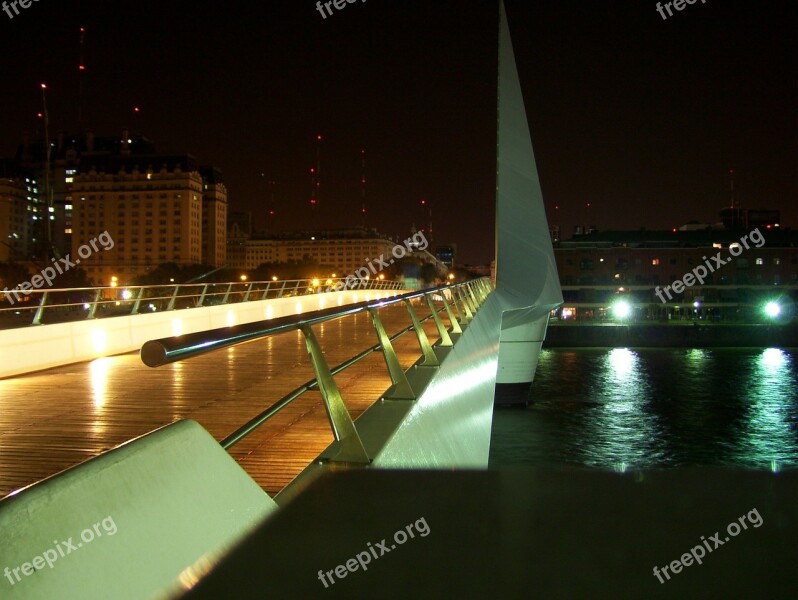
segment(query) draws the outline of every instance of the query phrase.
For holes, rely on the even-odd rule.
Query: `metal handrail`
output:
[[[456,288],[463,284],[449,284],[438,288],[406,293],[393,298],[359,302],[340,307],[333,307],[305,313],[301,315],[283,317],[176,336],[147,341],[141,348],[140,355],[143,362],[149,367],[157,367],[272,335],[300,329],[302,325],[316,325],[326,321],[351,315],[373,308],[379,308],[436,293],[452,288]]]
[[[284,396],[219,442],[227,450],[254,431],[304,393],[316,388],[320,390],[334,436],[339,445],[339,452],[333,460],[350,463],[368,463],[369,459],[332,376],[355,364],[376,351],[382,350],[393,385],[385,394],[385,398],[414,401],[417,395],[410,387],[405,372],[401,371],[391,342],[411,331],[415,331],[421,348],[426,357],[422,367],[439,368],[438,360],[429,361],[430,344],[421,326],[424,321],[434,318],[442,346],[451,345],[451,337],[460,334],[473,317],[473,313],[487,298],[491,289],[490,281],[484,278],[464,283],[449,284],[419,291],[406,293],[389,299],[362,302],[339,308],[324,309],[303,314],[174,337],[148,341],[141,349],[141,359],[147,366],[156,367],[269,336],[299,329],[304,335],[316,377],[306,382]],[[310,326],[334,319],[356,314],[364,311],[370,313],[379,342],[331,369],[327,364]],[[406,306],[413,323],[391,336],[387,336],[377,313],[378,309],[400,303]],[[425,298],[432,313],[421,320],[416,316],[411,300]],[[440,315],[445,310],[451,322],[451,333],[444,328]],[[434,300],[443,303],[441,309],[434,305]],[[453,307],[458,312],[459,320],[454,317]],[[451,306],[447,298],[447,292],[452,300]]]
[[[181,284],[175,283],[146,286],[120,286],[44,289],[33,289],[17,293],[27,298],[24,303],[16,303],[7,307],[0,307],[0,327],[5,327],[3,320],[9,319],[11,328],[42,324],[45,313],[59,317],[58,322],[67,322],[92,319],[102,316],[124,316],[157,311],[166,311],[212,305],[221,298],[223,304],[235,302],[245,302],[320,293],[339,282],[344,282],[345,278],[331,278],[323,280],[307,278],[295,280],[245,281],[238,282]],[[344,289],[361,290],[398,290],[404,287],[401,282],[375,279],[355,280],[357,286]],[[12,296],[13,292],[0,292],[0,298]],[[39,301],[32,304],[29,299],[39,295]],[[34,315],[29,320],[24,318],[25,313]]]

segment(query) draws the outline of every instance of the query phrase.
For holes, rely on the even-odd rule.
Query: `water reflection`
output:
[[[522,464],[541,465],[574,464],[623,471],[631,469],[700,465],[729,466],[778,470],[798,467],[798,390],[794,352],[780,349],[618,349],[544,350],[541,354],[533,390],[534,403],[526,410],[500,410],[495,412],[491,452],[491,465]]]
[[[770,348],[763,351],[754,360],[754,367],[746,390],[749,400],[745,408],[736,454],[739,461],[773,469],[777,465],[787,462],[796,454],[796,433],[795,402],[789,402],[796,385],[793,358],[782,349]]]
[[[585,425],[585,437],[592,442],[583,446],[583,463],[592,466],[609,466],[619,471],[639,466],[647,462],[658,453],[657,447],[661,445],[660,434],[657,418],[650,409],[651,400],[650,387],[637,352],[626,348],[617,348],[611,350],[598,361],[594,391],[594,401],[599,405]]]

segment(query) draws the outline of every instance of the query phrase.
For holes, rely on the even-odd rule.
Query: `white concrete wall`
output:
[[[0,378],[137,350],[148,340],[298,314],[358,302],[392,297],[406,292],[406,290],[379,291],[375,290],[355,290],[188,309],[38,326],[0,331]]]

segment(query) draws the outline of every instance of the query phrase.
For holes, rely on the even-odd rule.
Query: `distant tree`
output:
[[[25,267],[17,263],[9,263],[0,263],[0,290],[7,287],[11,290],[23,282],[30,280],[32,273]]]

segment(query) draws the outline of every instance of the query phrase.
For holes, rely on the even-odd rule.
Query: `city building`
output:
[[[200,172],[203,178],[202,223],[202,263],[214,267],[222,267],[226,265],[227,237],[227,192],[220,170],[212,167],[201,167]]]
[[[17,175],[12,193],[8,179],[3,179],[3,198],[19,197],[20,185],[24,187],[28,222],[24,232],[5,213],[12,209],[0,207],[0,231],[3,240],[16,231],[19,237],[16,254],[40,257],[52,253],[79,257],[90,281],[97,285],[123,284],[163,263],[198,264],[220,267],[226,265],[227,235],[227,192],[220,170],[201,166],[193,156],[158,154],[153,143],[143,136],[132,136],[124,130],[121,136],[98,137],[91,133],[74,137],[61,132],[50,144],[49,154],[45,142],[24,140],[12,165]],[[114,241],[112,249],[87,251],[86,245],[105,231]],[[19,218],[19,203],[0,202],[13,208]]]
[[[252,270],[265,263],[285,263],[293,261],[312,260],[329,267],[339,276],[349,274],[380,257],[390,260],[392,248],[397,244],[373,229],[355,229],[297,232],[285,233],[273,236],[254,236],[250,239],[232,238],[227,248],[228,267]],[[241,234],[240,224],[238,220],[231,224]]]
[[[455,263],[457,252],[457,248],[456,244],[446,244],[436,246],[435,254],[436,258],[442,263],[448,267],[453,267]]]
[[[588,318],[605,313],[608,306],[622,295],[642,308],[646,318],[683,317],[682,312],[687,307],[689,317],[708,317],[719,318],[722,306],[757,303],[769,298],[780,297],[794,303],[798,298],[798,232],[767,223],[761,229],[755,228],[750,232],[708,228],[664,231],[595,231],[560,241],[554,252],[565,301],[562,311],[569,317]],[[693,280],[691,285],[677,286],[678,294],[671,286],[666,293],[662,289],[684,279],[695,270],[702,274],[703,283]]]
[[[29,211],[30,203],[28,199],[29,191],[24,179],[0,177],[0,262],[5,262],[11,260],[21,260],[27,258],[30,253],[29,235],[31,222]]]

